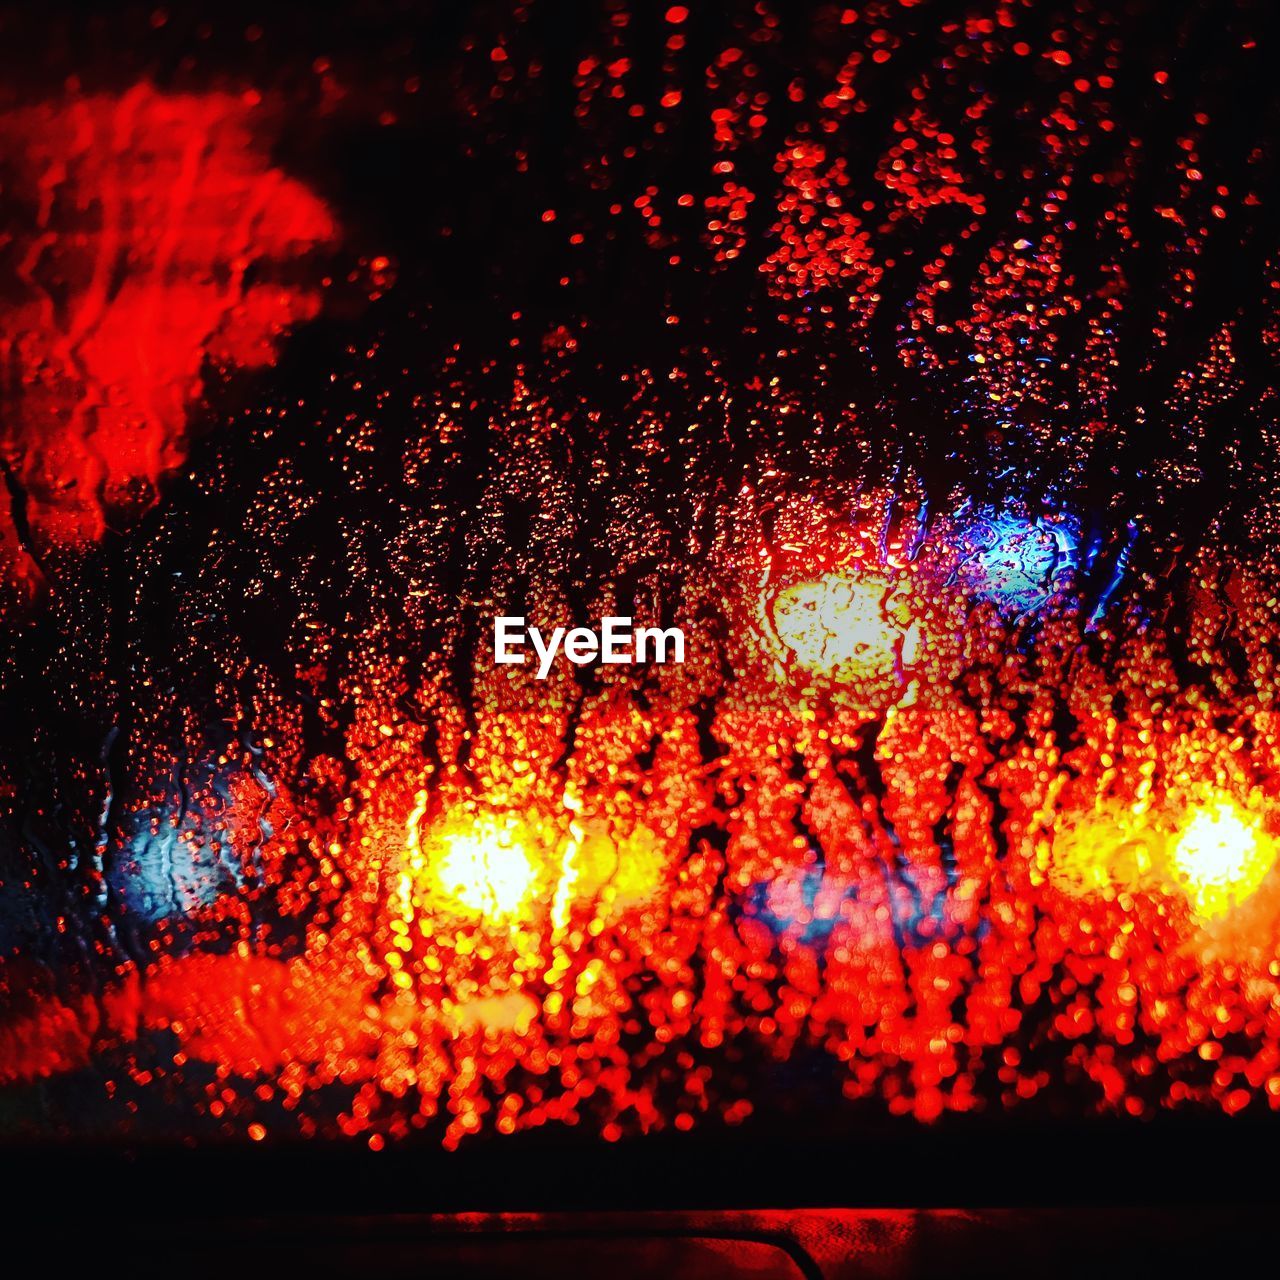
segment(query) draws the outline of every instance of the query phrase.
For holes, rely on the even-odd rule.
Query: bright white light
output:
[[[1170,855],[1175,874],[1186,889],[1198,914],[1208,919],[1220,916],[1255,892],[1275,861],[1275,847],[1259,828],[1257,822],[1229,799],[1223,798],[1210,805],[1197,809],[1173,843]]]

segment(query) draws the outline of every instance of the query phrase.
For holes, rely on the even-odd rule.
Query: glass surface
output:
[[[924,1164],[946,1135],[1127,1127],[1265,1124],[1280,1101],[1280,758],[1278,626],[1276,83],[1266,4],[993,5],[534,4],[2,6],[0,27],[0,1140],[288,1145],[303,1138],[363,1151],[672,1144],[672,1164],[701,1144],[901,1137]],[[684,661],[496,663],[494,626],[503,616],[540,628],[680,628]]]

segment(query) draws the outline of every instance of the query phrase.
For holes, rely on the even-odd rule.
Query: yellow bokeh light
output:
[[[471,814],[461,821],[456,818],[424,840],[419,828],[427,806],[427,793],[420,792],[406,827],[406,860],[399,878],[397,896],[402,921],[413,922],[419,904],[496,924],[514,924],[533,913],[539,889],[539,867],[527,830],[516,819],[499,815]]]
[[[845,670],[862,676],[889,672],[895,669],[904,632],[887,616],[885,604],[888,587],[883,580],[828,573],[819,578],[790,585],[778,593],[772,604],[772,621],[779,639],[805,667],[820,671]]]
[[[621,834],[602,818],[583,818],[581,803],[568,794],[564,803],[571,816],[566,834],[557,822],[531,815],[457,811],[434,829],[423,830],[428,795],[421,791],[406,826],[405,858],[398,877],[396,900],[401,923],[411,925],[423,909],[467,917],[489,924],[522,928],[536,925],[545,917],[557,933],[565,928],[576,904],[593,904],[598,921],[647,901],[664,879],[667,862],[653,833],[639,825]]]
[[[1170,851],[1170,866],[1176,878],[1187,893],[1197,914],[1208,919],[1219,917],[1256,892],[1275,860],[1276,852],[1273,841],[1261,830],[1258,821],[1227,797],[1197,808],[1173,842]]]
[[[666,878],[666,859],[652,834],[641,826],[622,836],[613,832],[607,823],[597,821],[586,824],[575,822],[571,828],[571,837],[564,851],[560,884],[557,891],[554,921],[559,928],[566,922],[568,903],[574,899],[597,900],[601,910],[630,908],[648,900]]]
[[[436,877],[447,898],[470,914],[498,923],[513,921],[523,913],[533,894],[538,878],[537,868],[512,825],[484,817],[464,831],[446,834],[441,841],[441,851],[434,867]]]
[[[1151,837],[1129,830],[1117,819],[1097,818],[1071,827],[1053,843],[1051,855],[1047,845],[1042,862],[1054,887],[1063,892],[1077,894],[1104,892],[1110,889],[1133,890],[1140,887],[1151,870],[1154,862]]]

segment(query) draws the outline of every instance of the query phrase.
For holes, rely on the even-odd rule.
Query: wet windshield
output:
[[[899,1116],[924,1129],[952,1117],[1266,1114],[1280,1102],[1280,781],[1275,357],[1280,334],[1273,140],[1278,118],[1260,4],[870,5],[536,3],[355,7],[317,14],[230,4],[97,14],[4,6],[0,103],[0,610],[0,1136],[419,1143],[452,1148],[540,1129],[592,1143],[805,1122],[841,1131]],[[574,658],[569,632],[625,618],[625,662]],[[514,638],[530,661],[496,661],[501,618]],[[564,631],[543,669],[528,628]]]

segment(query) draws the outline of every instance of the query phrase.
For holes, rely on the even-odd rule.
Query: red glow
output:
[[[252,367],[272,362],[277,341],[289,327],[316,314],[320,300],[315,289],[271,281],[271,267],[326,243],[336,231],[324,204],[304,186],[269,165],[258,109],[232,94],[167,95],[143,84],[118,97],[84,97],[11,111],[0,117],[0,144],[13,163],[16,182],[5,198],[24,220],[8,230],[17,237],[15,297],[0,314],[0,354],[18,397],[0,421],[0,455],[23,492],[31,545],[21,548],[8,503],[0,504],[0,576],[36,584],[40,553],[97,539],[111,522],[126,522],[153,501],[163,476],[182,463],[187,449],[190,410],[202,396],[205,365]]]

